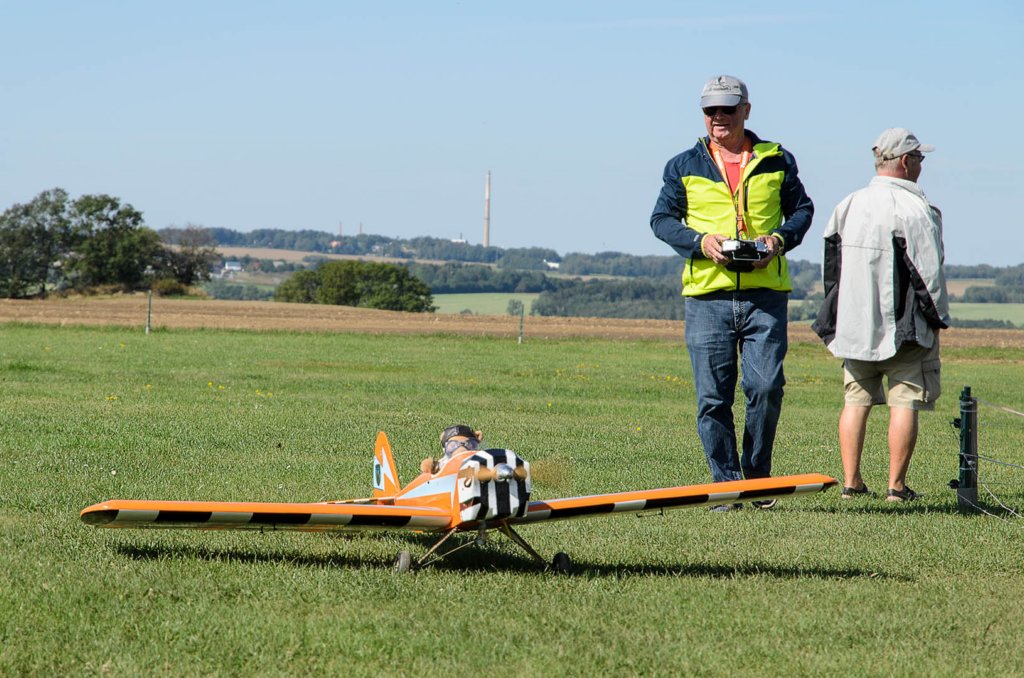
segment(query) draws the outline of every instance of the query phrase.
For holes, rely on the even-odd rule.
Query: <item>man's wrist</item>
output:
[[[770,233],[771,237],[775,239],[778,243],[778,250],[777,255],[782,255],[785,251],[785,240],[780,234],[776,233]]]
[[[701,253],[704,257],[709,259],[711,258],[705,249],[705,243],[707,239],[712,235],[710,234],[705,234],[701,237],[700,244],[700,249]]]

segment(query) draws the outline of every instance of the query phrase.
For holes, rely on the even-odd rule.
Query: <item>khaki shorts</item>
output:
[[[891,358],[877,362],[848,359],[844,361],[845,404],[868,406],[886,404],[890,406],[925,411],[932,410],[941,393],[939,347],[938,335],[931,349],[913,345],[904,346]],[[884,391],[882,382],[883,376],[887,379],[888,391]]]

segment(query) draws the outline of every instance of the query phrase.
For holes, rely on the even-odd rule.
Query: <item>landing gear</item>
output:
[[[568,574],[572,572],[573,568],[573,564],[571,559],[565,552],[559,552],[554,555],[551,567],[556,573],[563,574]]]
[[[407,573],[411,568],[412,562],[411,553],[407,550],[401,550],[396,556],[394,562],[394,568],[397,573]]]
[[[426,567],[464,548],[484,545],[487,541],[487,523],[481,523],[475,538],[445,550],[440,549],[456,532],[457,528],[451,528],[420,558],[414,562],[409,550],[402,550],[396,556],[394,562],[395,573],[403,573]],[[550,564],[505,521],[491,526],[525,551],[540,565],[561,574],[569,574],[573,569],[572,559],[564,552],[557,552]]]

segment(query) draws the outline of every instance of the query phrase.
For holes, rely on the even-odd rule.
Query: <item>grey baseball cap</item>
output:
[[[893,159],[914,151],[931,152],[935,150],[934,145],[921,144],[915,135],[905,128],[889,128],[882,132],[875,142],[872,150],[883,160]]]
[[[735,77],[727,75],[720,75],[708,81],[704,86],[701,93],[700,107],[705,108],[711,106],[734,106],[748,101],[748,90],[744,82]]]

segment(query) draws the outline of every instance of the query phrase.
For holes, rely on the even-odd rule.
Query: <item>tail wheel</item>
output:
[[[405,573],[411,570],[412,560],[410,552],[406,550],[401,550],[396,556],[394,560],[394,570],[398,573]]]
[[[555,572],[562,574],[572,573],[573,565],[571,558],[565,552],[559,552],[555,554],[552,563],[552,567]]]

